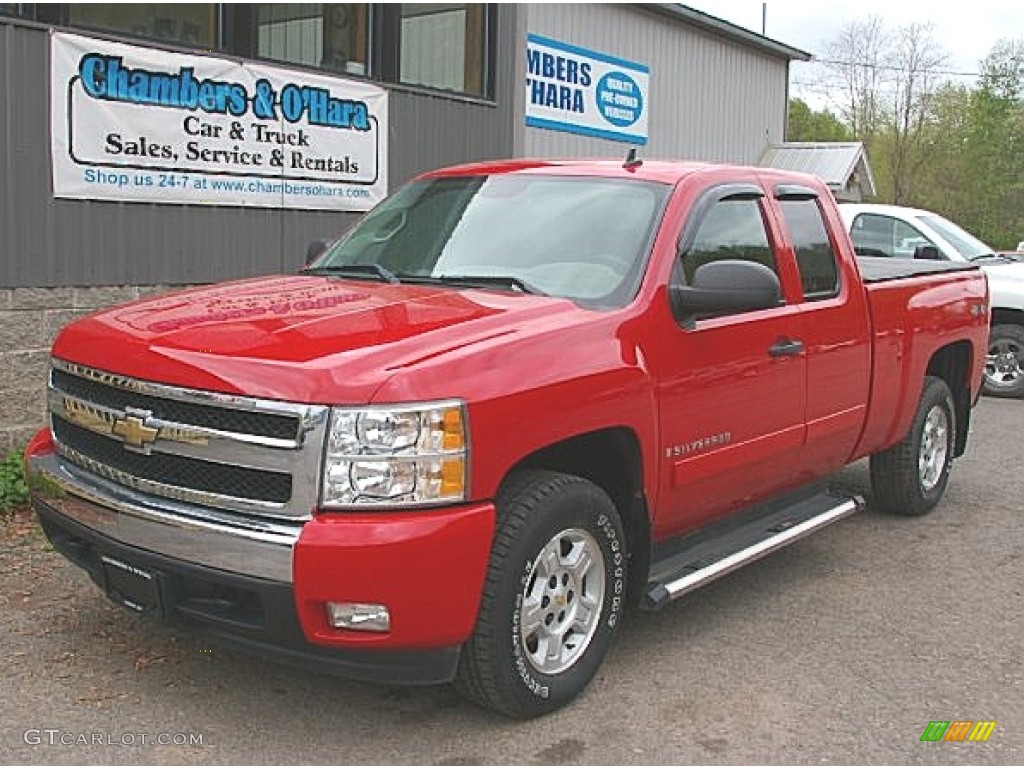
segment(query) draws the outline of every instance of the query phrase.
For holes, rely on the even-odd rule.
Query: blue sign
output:
[[[642,145],[647,143],[649,71],[647,66],[530,33],[527,37],[527,71],[525,101],[525,121],[527,126],[573,133]]]

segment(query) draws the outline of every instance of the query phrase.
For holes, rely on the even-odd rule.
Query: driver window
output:
[[[851,236],[857,255],[866,256],[890,257],[894,255],[894,226],[895,220],[889,217],[875,214],[862,214],[856,217],[851,228]]]
[[[778,276],[778,270],[773,252],[769,242],[759,202],[753,199],[727,199],[718,202],[710,209],[701,222],[692,245],[683,256],[682,265],[687,283],[692,285],[694,274],[699,267],[711,262],[728,259],[753,261],[768,267]]]
[[[877,256],[901,258],[922,258],[922,248],[929,246],[935,247],[935,243],[910,224],[888,216],[876,214],[860,214],[854,221],[851,231],[851,236],[857,254],[863,256]]]

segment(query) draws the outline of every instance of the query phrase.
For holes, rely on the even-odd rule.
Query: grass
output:
[[[24,458],[22,452],[18,450],[10,450],[0,464],[0,515],[9,516],[16,508],[26,505],[29,499],[29,486],[26,474]]]

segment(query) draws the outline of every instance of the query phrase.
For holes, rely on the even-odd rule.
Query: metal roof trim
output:
[[[640,4],[640,7],[690,23],[709,32],[722,36],[733,41],[752,46],[772,55],[783,57],[788,60],[809,61],[813,58],[812,54],[772,39],[727,21],[684,5],[664,3],[666,4]]]

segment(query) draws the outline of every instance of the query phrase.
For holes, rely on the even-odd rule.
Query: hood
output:
[[[497,338],[521,333],[527,328],[563,326],[568,316],[585,311],[566,300],[495,291],[354,281],[314,276],[285,276],[241,281],[173,293],[97,312],[68,325],[59,335],[52,350],[55,357],[126,376],[185,387],[308,403],[366,403],[389,377],[406,366]]]
[[[981,263],[982,268],[987,275],[993,308],[1007,308],[1019,310],[1024,310],[1024,262],[1001,262],[999,263]]]

